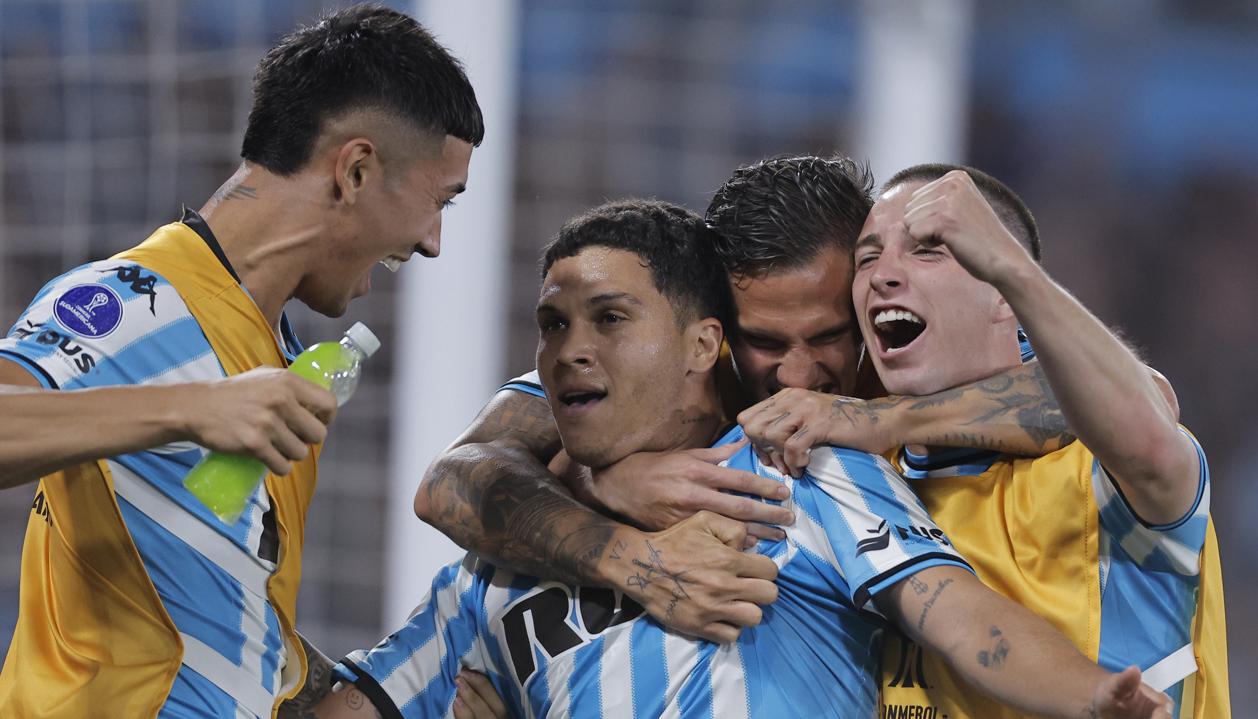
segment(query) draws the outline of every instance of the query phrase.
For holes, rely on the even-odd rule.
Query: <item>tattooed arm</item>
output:
[[[806,467],[809,449],[821,445],[845,446],[877,454],[901,445],[957,446],[990,449],[1011,454],[1037,456],[1059,449],[1073,440],[1038,362],[1030,362],[973,383],[921,397],[891,396],[869,400],[841,397],[799,389],[787,389],[739,414],[738,420],[762,456],[783,471]]]
[[[770,559],[741,554],[747,531],[743,523],[702,512],[671,529],[649,533],[612,520],[576,501],[545,464],[559,449],[559,438],[546,400],[521,392],[499,391],[464,434],[430,466],[414,500],[416,515],[437,527],[457,543],[496,562],[528,574],[571,584],[609,587],[622,590],[660,621],[682,632],[722,642],[734,641],[742,627],[757,624],[761,615],[758,606],[776,599],[776,567]]]
[[[278,719],[306,719],[317,716],[313,711],[315,706],[332,691],[332,671],[335,664],[303,636],[298,634],[307,659],[307,672],[305,682],[295,696],[281,704],[277,715]]]
[[[1133,667],[1120,674],[1111,674],[1083,656],[1068,639],[1038,615],[987,588],[972,573],[955,566],[933,566],[910,576],[874,598],[883,614],[896,623],[909,638],[941,654],[955,672],[983,692],[1021,712],[1067,719],[1107,717],[1162,717],[1168,699],[1139,682],[1140,671]]]

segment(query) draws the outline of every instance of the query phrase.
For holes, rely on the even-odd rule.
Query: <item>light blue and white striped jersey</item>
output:
[[[1099,564],[1101,585],[1101,631],[1098,664],[1115,672],[1133,664],[1147,669],[1192,642],[1193,619],[1197,612],[1202,550],[1205,544],[1210,505],[1209,471],[1204,452],[1194,437],[1181,428],[1198,452],[1199,478],[1194,504],[1179,520],[1163,525],[1151,525],[1141,520],[1098,460],[1092,463],[1092,486],[1100,518]],[[1180,707],[1184,682],[1177,682],[1166,691]]]
[[[217,519],[183,487],[182,479],[205,451],[190,443],[177,443],[106,460],[123,520],[160,599],[179,632],[185,648],[183,663],[160,717],[269,717],[285,659],[278,619],[267,598],[266,583],[274,570],[275,532],[265,489],[254,494],[240,522],[229,527]],[[135,263],[107,260],[83,265],[47,283],[0,343],[0,356],[28,369],[45,387],[65,390],[116,385],[148,385],[220,379],[226,375],[204,334],[175,289],[159,275]],[[127,422],[128,407],[117,407],[117,422]],[[184,220],[201,221],[193,212]]]
[[[877,706],[875,667],[883,621],[870,599],[915,572],[937,565],[966,566],[902,480],[883,458],[847,449],[817,449],[806,474],[797,480],[760,465],[750,447],[743,448],[725,464],[775,479],[790,487],[788,505],[798,516],[783,542],[762,541],[752,550],[770,557],[779,565],[779,599],[765,609],[761,625],[744,630],[738,643],[722,646],[672,633],[650,618],[637,603],[611,590],[572,587],[517,575],[471,556],[440,571],[429,594],[404,627],[370,650],[353,652],[338,667],[338,676],[357,685],[387,717],[451,717],[456,674],[464,666],[486,673],[517,717],[741,717],[816,716],[873,717]],[[667,573],[658,556],[643,556],[644,572]],[[743,438],[736,427],[718,445]]]

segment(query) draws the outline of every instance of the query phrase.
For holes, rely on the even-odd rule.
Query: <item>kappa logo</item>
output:
[[[120,325],[123,314],[123,305],[121,299],[113,289],[101,284],[84,284],[73,287],[66,291],[54,302],[53,315],[57,322],[65,329],[82,336],[93,338],[102,338],[109,335]]]
[[[138,294],[148,295],[150,311],[155,317],[156,283],[156,276],[150,274],[145,276],[141,267],[137,265],[129,265],[100,271],[104,273],[115,272],[118,280],[127,284],[132,291]]]

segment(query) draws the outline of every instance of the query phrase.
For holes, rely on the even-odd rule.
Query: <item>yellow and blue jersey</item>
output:
[[[444,569],[406,625],[372,649],[351,653],[338,668],[339,676],[359,687],[386,717],[450,716],[457,672],[465,666],[487,673],[516,717],[765,717],[794,716],[871,717],[877,709],[876,665],[883,620],[873,605],[873,597],[916,572],[935,565],[968,566],[885,459],[846,449],[817,450],[805,475],[797,480],[760,465],[750,447],[743,447],[726,464],[783,482],[791,491],[786,503],[798,516],[783,542],[762,541],[752,550],[771,558],[779,565],[779,600],[765,608],[762,623],[744,631],[736,643],[724,646],[679,635],[656,623],[638,604],[612,590],[569,586],[514,574],[471,556]],[[742,430],[735,428],[718,445],[742,439]],[[647,566],[659,558],[644,557]]]
[[[1079,441],[1041,458],[1015,458],[971,450],[940,450],[923,457],[901,450],[897,463],[936,521],[946,530],[986,584],[1048,619],[1086,655],[1112,671],[1139,665],[1148,683],[1165,690],[1177,702],[1177,716],[1203,719],[1228,716],[1226,648],[1218,558],[1209,519],[1210,481],[1204,454],[1193,438],[1200,459],[1195,504],[1177,522],[1153,526],[1139,519],[1099,461]],[[954,677],[938,656],[902,639],[887,642],[882,668],[883,716],[1001,717],[1017,715],[992,703]]]
[[[205,452],[192,443],[176,443],[83,465],[72,480],[53,477],[41,481],[27,541],[23,566],[23,594],[45,581],[52,592],[79,591],[77,573],[99,573],[77,601],[66,603],[71,616],[45,618],[34,599],[23,600],[17,636],[5,664],[5,692],[51,680],[68,690],[89,685],[101,668],[161,663],[163,652],[178,653],[178,666],[172,678],[155,669],[147,683],[171,682],[160,700],[161,717],[270,717],[280,691],[287,658],[281,622],[268,587],[277,569],[281,541],[270,494],[262,488],[254,494],[240,522],[226,526],[184,488],[182,480]],[[64,390],[121,385],[150,385],[217,380],[230,374],[201,324],[208,318],[195,316],[178,288],[163,273],[125,255],[81,266],[47,283],[0,344],[0,356],[26,368],[45,387]],[[34,627],[41,621],[71,623],[76,631],[91,631],[95,623],[112,621],[106,603],[115,600],[147,607],[134,637],[110,636],[121,627],[98,626],[91,644],[136,641],[125,661],[108,646],[67,677],[42,675],[32,652],[47,661],[60,654],[84,650],[51,642]],[[184,224],[168,226],[155,235],[191,254],[189,261],[217,263],[221,253],[201,218],[188,212]],[[90,710],[118,716],[139,714],[96,696]],[[226,262],[211,269],[229,290],[236,280]],[[146,660],[143,633],[157,627]],[[71,558],[65,563],[35,556],[40,551]],[[180,276],[185,293],[194,287],[175,264],[170,269]],[[301,349],[288,329],[288,354]],[[89,500],[83,496],[89,484],[100,490]],[[127,422],[127,407],[118,407],[118,422]],[[221,294],[222,288],[210,287],[205,294]],[[91,689],[81,699],[92,702]]]

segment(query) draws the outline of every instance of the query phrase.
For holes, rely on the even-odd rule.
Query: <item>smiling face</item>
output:
[[[436,257],[440,252],[442,212],[466,186],[472,145],[457,138],[447,135],[438,148],[409,158],[398,158],[385,167],[378,161],[368,164],[368,177],[334,233],[326,261],[299,285],[297,296],[313,309],[327,316],[341,316],[352,299],[366,294],[371,289],[370,272],[381,262],[396,265],[406,261],[414,252],[426,257]]]
[[[864,225],[854,253],[855,273],[852,289],[854,306],[870,357],[889,393],[920,396],[969,383],[1019,363],[1015,318],[995,288],[971,276],[951,255],[944,245],[922,245],[910,235],[904,222],[905,208],[913,192],[926,183],[909,182],[893,187],[879,198]]]
[[[697,325],[716,322],[710,318],[680,327],[673,306],[655,287],[644,261],[636,253],[592,245],[572,256],[556,260],[544,277],[537,312],[539,331],[537,365],[564,447],[574,460],[598,470],[636,451],[660,451],[673,448],[687,435],[685,414],[686,398],[694,393],[687,383]]]
[[[760,402],[784,388],[801,388],[836,394],[850,394],[853,389],[860,342],[850,300],[852,265],[850,253],[837,246],[821,250],[814,261],[798,269],[773,273],[757,278],[739,278],[732,282],[732,293],[737,312],[737,331],[731,334],[730,344],[737,373],[746,396]]]

